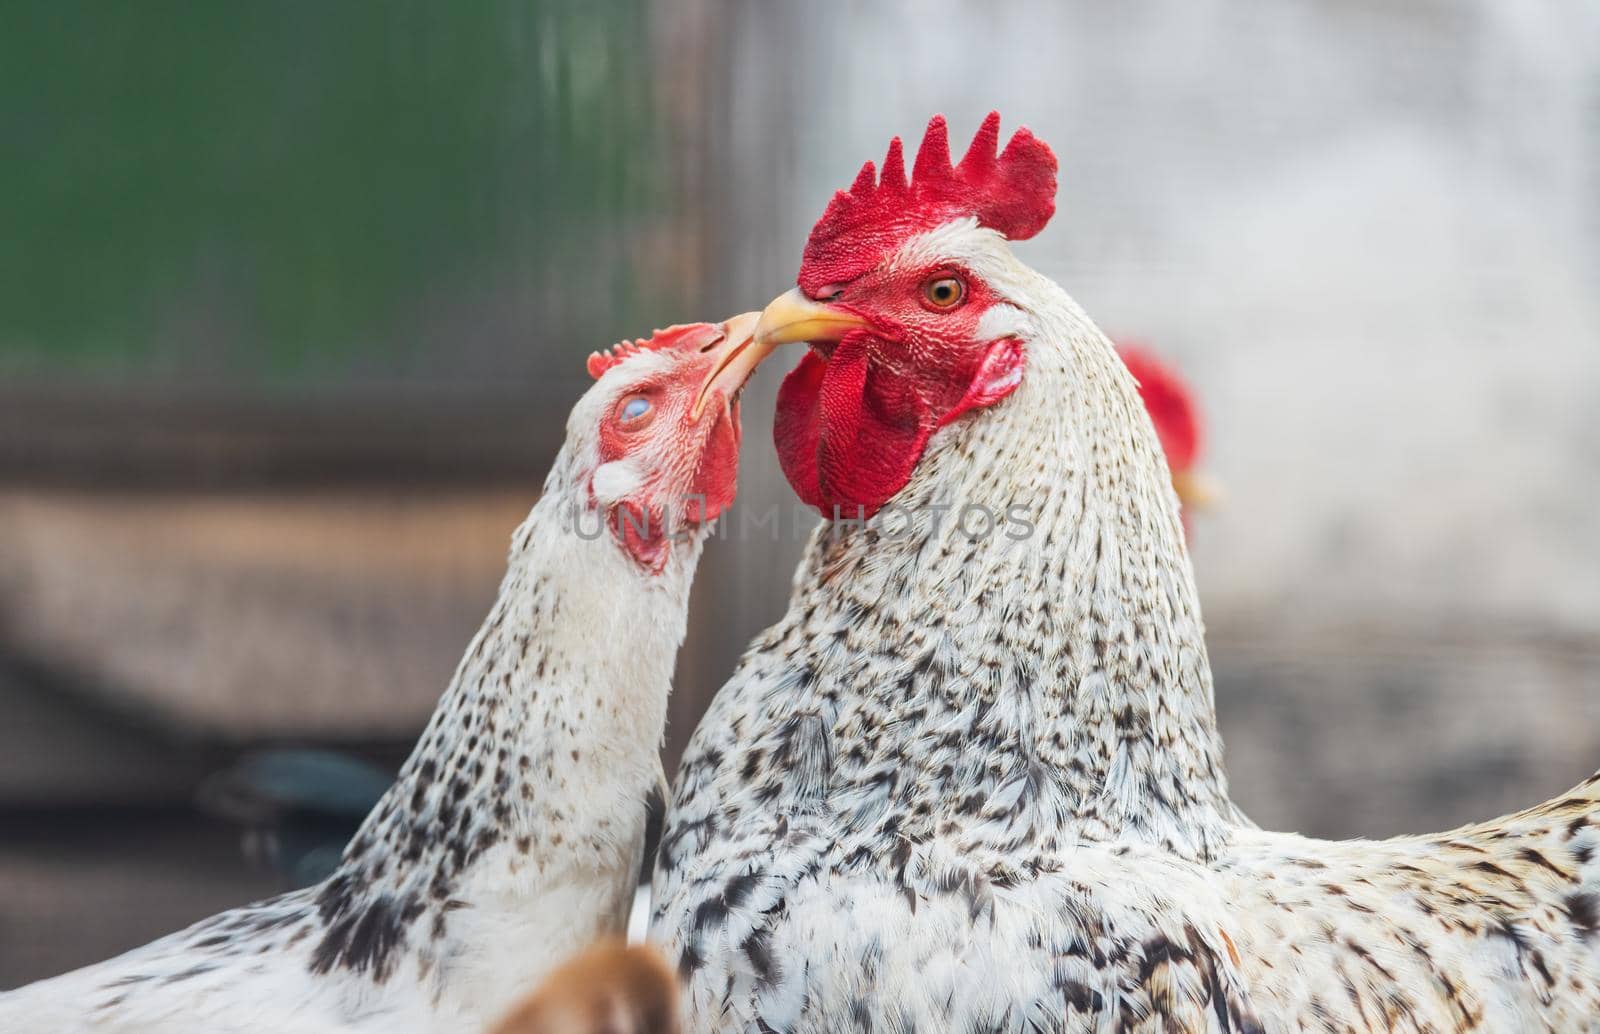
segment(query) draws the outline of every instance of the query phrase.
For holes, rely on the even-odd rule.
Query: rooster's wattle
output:
[[[320,885],[221,914],[113,960],[0,995],[0,1032],[166,1032],[307,1034],[314,1031],[480,1032],[549,969],[600,935],[620,934],[635,892],[648,800],[664,784],[658,754],[674,657],[685,630],[689,585],[711,519],[732,501],[740,441],[736,396],[747,368],[738,363],[755,321],[749,314],[718,325],[680,326],[589,360],[597,382],[578,403],[568,421],[568,437],[528,519],[514,534],[501,591],[408,762],[344,852],[336,872]]]
[[[1060,287],[1018,261],[1009,243],[1037,234],[1053,212],[1055,157],[1024,129],[998,154],[998,118],[991,115],[961,162],[952,167],[942,118],[933,120],[908,179],[897,139],[879,175],[869,162],[851,188],[836,195],[806,244],[798,284],[762,314],[757,349],[807,341],[811,348],[781,389],[775,433],[782,467],[799,495],[829,518],[810,541],[786,616],[757,639],[700,724],[681,765],[657,863],[655,935],[680,962],[691,1030],[831,1031],[1584,1030],[1600,1015],[1600,781],[1521,815],[1439,836],[1338,844],[1256,830],[1229,799],[1201,619],[1174,490],[1135,383],[1109,342]]]

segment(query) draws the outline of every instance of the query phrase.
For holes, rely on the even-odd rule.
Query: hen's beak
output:
[[[726,398],[732,398],[758,365],[780,345],[799,342],[837,341],[851,330],[870,325],[865,319],[838,308],[808,299],[797,287],[776,298],[760,314],[745,313],[725,321],[726,338],[717,346],[720,352],[713,370],[698,394],[691,415],[697,419],[707,397],[714,388],[720,388]]]
[[[769,352],[779,345],[798,342],[837,341],[852,330],[870,325],[867,320],[847,311],[807,297],[796,287],[773,300],[761,314],[755,330],[755,341]]]
[[[752,311],[726,319],[723,324],[723,337],[712,346],[715,358],[712,370],[700,388],[691,411],[691,418],[698,419],[706,399],[714,389],[720,389],[725,399],[733,399],[755,368],[774,349],[758,346],[753,333],[760,315]]]
[[[1200,471],[1188,470],[1173,475],[1173,484],[1180,501],[1185,509],[1196,512],[1210,509],[1220,504],[1225,496],[1220,483],[1210,476]]]

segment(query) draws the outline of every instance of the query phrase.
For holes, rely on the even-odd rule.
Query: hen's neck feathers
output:
[[[1201,616],[1169,474],[1133,381],[1103,335],[1060,288],[1007,257],[1008,267],[986,270],[1020,304],[989,321],[1027,341],[1028,370],[1013,397],[937,433],[913,478],[892,503],[917,515],[916,533],[899,538],[823,524],[807,550],[789,615],[776,629],[864,753],[835,767],[868,782],[890,769],[918,785],[897,788],[901,803],[923,802],[895,820],[900,829],[920,821],[1015,859],[1023,842],[1052,851],[1060,837],[1139,839],[1190,857],[1208,857],[1242,818],[1228,797]],[[985,537],[970,538],[955,519],[967,503],[1025,516],[1032,533],[1011,522]],[[953,507],[936,532],[927,513],[934,504]]]
[[[550,967],[602,935],[621,933],[636,886],[648,797],[662,785],[658,750],[675,651],[684,633],[689,582],[705,533],[673,539],[663,571],[646,575],[596,520],[588,490],[598,451],[570,434],[539,502],[516,533],[499,597],[452,679],[410,760],[350,844],[335,875],[323,884],[217,915],[123,956],[0,999],[0,1029],[168,1029],[179,1015],[192,1019],[186,1030],[482,1030]],[[571,426],[580,431],[592,415],[579,408]]]
[[[417,954],[423,974],[451,951],[452,925],[473,922],[480,904],[502,910],[547,888],[620,872],[631,889],[642,833],[646,798],[661,786],[659,752],[674,656],[684,633],[689,585],[704,533],[676,546],[664,572],[648,577],[629,561],[590,511],[575,534],[574,515],[587,507],[587,487],[565,450],[530,515],[513,537],[508,568],[493,608],[474,639],[396,783],[368,817],[315,899],[322,928],[312,959],[317,972],[345,968],[384,981],[404,950]],[[524,946],[488,942],[515,924],[497,922],[472,928],[473,956],[488,959],[511,949],[523,956],[502,960],[529,975],[537,971]],[[605,926],[612,917],[580,914],[573,923]]]

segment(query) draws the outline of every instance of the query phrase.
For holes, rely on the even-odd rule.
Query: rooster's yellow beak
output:
[[[773,300],[762,313],[755,330],[755,341],[769,352],[780,345],[799,342],[836,341],[852,330],[869,325],[868,321],[859,316],[826,303],[814,301],[795,288]]]

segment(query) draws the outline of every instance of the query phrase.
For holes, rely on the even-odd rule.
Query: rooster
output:
[[[832,200],[805,245],[797,286],[763,312],[753,351],[804,341],[810,347],[780,388],[774,431],[781,466],[798,495],[828,517],[809,542],[785,617],[757,638],[697,729],[679,770],[655,871],[654,933],[685,974],[689,1030],[857,1031],[1596,1030],[1600,1013],[1600,778],[1531,811],[1453,833],[1375,843],[1334,843],[1256,830],[1229,797],[1202,624],[1177,501],[1157,436],[1112,345],[1062,288],[1022,263],[1010,244],[1038,234],[1054,212],[1056,159],[1024,128],[1000,151],[998,117],[990,115],[960,162],[952,166],[943,119],[933,119],[908,178],[899,140]],[[1008,514],[1004,529],[956,514]]]
[[[690,581],[710,523],[733,498],[740,434],[736,397],[748,368],[739,362],[755,319],[749,314],[725,322],[676,327],[588,360],[598,382],[579,400],[541,497],[514,536],[501,591],[408,762],[346,849],[335,873],[317,886],[221,914],[119,958],[0,996],[0,1030],[7,1034],[171,1031],[301,1033],[314,1031],[453,1032],[483,1030],[556,963],[600,935],[620,933],[634,895],[648,801],[664,784],[658,753],[674,656],[684,634]]]

